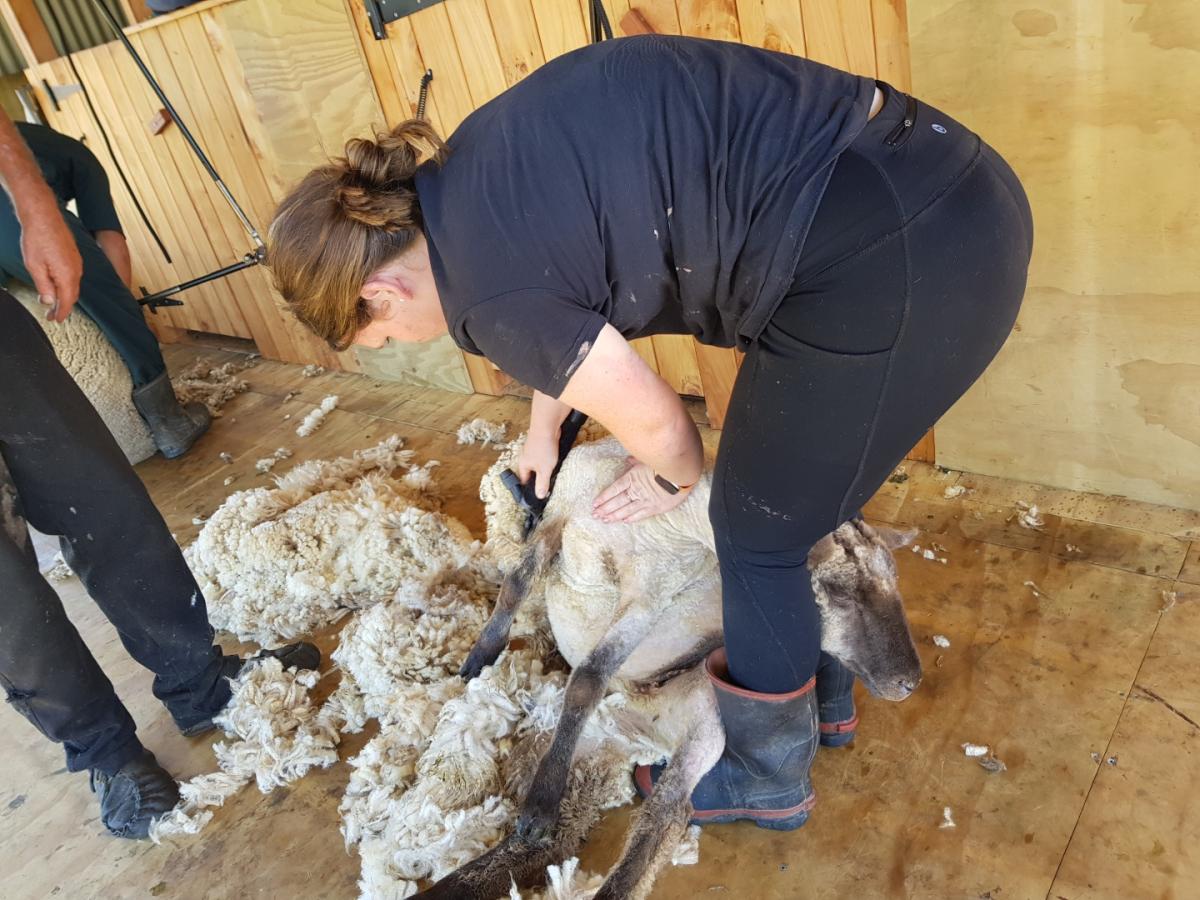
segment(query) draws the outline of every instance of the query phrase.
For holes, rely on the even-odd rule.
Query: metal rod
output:
[[[237,216],[257,247],[261,248],[265,245],[260,235],[241,207],[233,197],[197,141],[164,92],[112,13],[101,0],[93,0],[94,4],[128,52],[162,104],[167,110],[183,136],[229,205]]]
[[[259,264],[264,257],[264,252],[260,249],[245,255],[242,260],[201,276],[152,294],[146,294],[143,287],[143,295],[138,301],[140,305],[147,306],[154,314],[158,306],[178,306],[183,305],[181,301],[168,299],[183,291],[229,275],[242,270]]]

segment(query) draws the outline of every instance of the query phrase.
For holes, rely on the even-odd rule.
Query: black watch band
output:
[[[679,493],[681,489],[679,486],[666,479],[662,476],[656,473],[654,477],[656,483],[666,491],[670,495],[675,495]]]

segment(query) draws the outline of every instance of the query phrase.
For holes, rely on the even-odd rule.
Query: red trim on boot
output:
[[[839,722],[828,723],[824,722],[820,722],[820,732],[823,734],[836,735],[854,731],[859,723],[859,718],[857,713],[853,718]]]
[[[816,679],[815,675],[799,688],[788,693],[776,694],[756,692],[735,685],[729,679],[726,649],[722,647],[713,651],[706,660],[705,667],[708,677],[717,689],[730,693],[763,702],[775,703],[788,701],[804,695],[815,689]]]
[[[639,765],[635,766],[634,777],[636,786],[640,795],[644,798],[649,798],[654,790],[654,784],[652,774],[652,767],[647,765]]]

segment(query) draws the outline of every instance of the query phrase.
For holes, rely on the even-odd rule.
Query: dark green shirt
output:
[[[112,200],[107,174],[97,159],[84,144],[44,126],[26,123],[16,123],[16,127],[38,163],[49,186],[63,206],[74,199],[78,217],[91,234],[103,230],[123,231]]]

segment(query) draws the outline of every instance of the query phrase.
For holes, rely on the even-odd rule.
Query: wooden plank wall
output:
[[[155,136],[147,125],[161,105],[120,43],[113,42],[74,54],[75,72],[66,58],[31,66],[28,75],[51,126],[84,141],[110,173],[113,193],[133,254],[135,284],[154,292],[238,260],[254,245],[174,124]],[[247,121],[255,118],[241,61],[228,50],[232,45],[224,4],[212,2],[127,29],[131,40],[198,139],[229,188],[261,231],[269,222],[282,183],[266,155],[251,143]],[[350,354],[337,354],[303,330],[271,287],[266,270],[253,268],[185,292],[183,307],[166,307],[147,319],[162,340],[173,340],[183,328],[254,339],[264,356],[295,362],[317,362],[330,367],[357,368]],[[132,198],[115,173],[119,163],[171,257],[168,262],[137,214]],[[71,85],[83,80],[95,110],[94,116],[82,92],[53,103],[44,85]],[[113,144],[110,154],[97,123],[97,118]]]
[[[544,62],[589,42],[587,0],[448,0],[388,25],[387,41],[375,41],[359,0],[348,0],[385,117],[392,123],[415,115],[420,75],[429,67],[435,74],[428,105],[429,119],[446,136],[475,108],[512,85]],[[904,0],[604,0],[616,34],[629,35],[651,31],[737,41],[806,56],[865,75],[882,78],[905,90],[909,82]],[[711,422],[720,427],[737,367],[737,355],[733,350],[705,347],[684,336],[661,336],[634,342],[642,356],[680,393],[706,396]],[[469,360],[477,389],[494,393],[504,382],[480,360]]]

